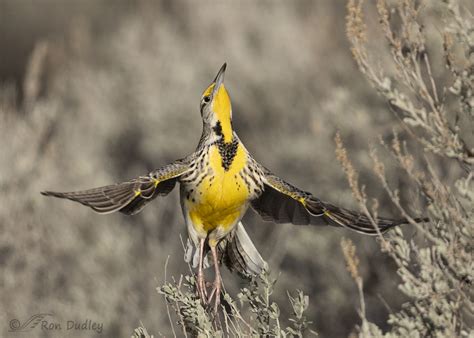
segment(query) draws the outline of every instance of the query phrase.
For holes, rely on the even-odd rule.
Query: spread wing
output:
[[[264,172],[266,180],[263,194],[251,203],[254,210],[261,215],[264,220],[279,223],[292,223],[298,225],[328,225],[348,228],[357,232],[370,235],[376,235],[377,231],[373,226],[368,217],[361,213],[342,208],[323,201],[315,197],[310,193],[303,191],[295,187],[268,171]],[[395,226],[402,224],[407,223],[406,219],[396,220],[381,218],[376,219],[379,230],[382,233]],[[423,220],[417,219],[418,222]]]
[[[168,194],[174,187],[179,177],[189,169],[188,161],[184,160],[178,160],[152,172],[145,176],[141,176],[137,178],[124,182],[83,191],[71,192],[56,192],[48,191],[40,192],[44,195],[67,199],[78,202],[91,208],[98,213],[105,214],[119,211],[128,215],[132,215],[141,211],[145,205],[159,195],[163,196]]]

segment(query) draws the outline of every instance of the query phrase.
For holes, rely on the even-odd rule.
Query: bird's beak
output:
[[[212,95],[214,96],[218,91],[220,87],[223,83],[224,82],[224,78],[226,67],[226,63],[224,63],[220,69],[214,80],[215,86],[214,86]]]

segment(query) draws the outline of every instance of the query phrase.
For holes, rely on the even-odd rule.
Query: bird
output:
[[[332,226],[345,228],[364,234],[373,236],[383,233],[396,226],[408,223],[406,219],[379,218],[374,221],[362,213],[333,205],[285,181],[254,159],[237,135],[232,123],[232,109],[230,97],[224,82],[226,67],[224,63],[211,83],[202,94],[200,101],[200,112],[203,126],[200,140],[195,151],[191,154],[143,175],[124,182],[87,190],[70,192],[42,191],[43,195],[72,200],[89,207],[101,214],[120,212],[127,215],[135,215],[158,196],[167,196],[178,183],[180,187],[180,204],[189,236],[185,252],[185,260],[197,269],[196,291],[203,304],[211,306],[214,298],[214,311],[218,309],[222,287],[220,265],[224,264],[231,270],[244,277],[252,277],[269,268],[246,231],[241,220],[249,209],[253,209],[263,220],[278,223],[291,223],[297,225]],[[210,286],[204,279],[204,269],[214,266],[214,281]]]

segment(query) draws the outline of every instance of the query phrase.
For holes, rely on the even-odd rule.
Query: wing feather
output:
[[[336,206],[330,203],[325,202],[315,197],[310,193],[304,191],[286,182],[265,169],[264,172],[266,181],[264,185],[264,191],[261,195],[251,203],[253,209],[266,221],[272,221],[276,223],[292,223],[298,225],[327,225],[348,228],[357,232],[369,235],[377,235],[377,230],[367,216],[358,212]],[[378,230],[382,233],[397,225],[408,223],[406,219],[397,220],[385,218],[377,218],[376,223]],[[414,219],[419,222],[427,221],[427,219]]]
[[[152,172],[148,175],[139,177],[125,182],[87,190],[75,192],[59,192],[45,191],[41,193],[44,195],[67,199],[80,203],[91,208],[98,213],[105,214],[118,211],[130,215],[140,212],[147,203],[159,195],[167,195],[174,187],[179,177],[189,169],[188,161],[183,160],[179,160]]]

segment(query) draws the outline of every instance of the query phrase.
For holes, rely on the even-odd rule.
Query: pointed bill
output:
[[[215,86],[214,86],[212,95],[215,95],[218,91],[220,87],[223,83],[224,82],[224,78],[226,67],[226,63],[224,63],[220,69],[214,80]]]

